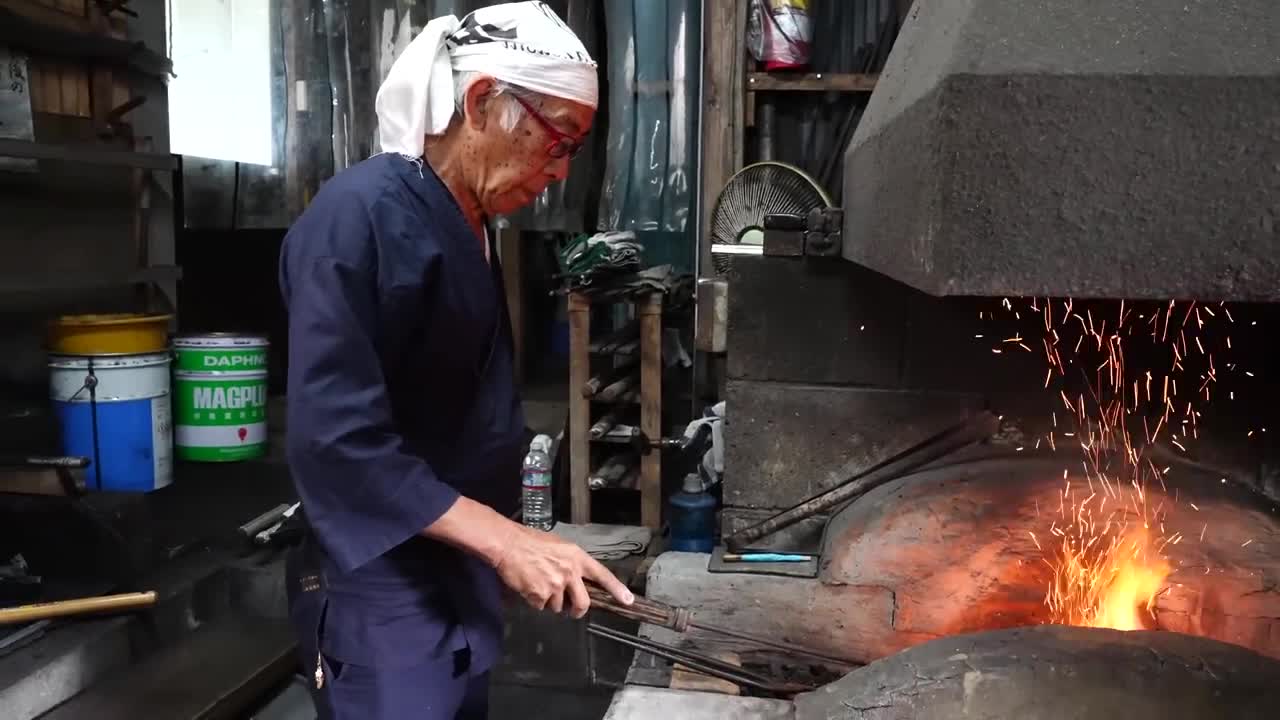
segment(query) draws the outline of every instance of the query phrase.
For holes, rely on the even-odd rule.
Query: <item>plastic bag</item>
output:
[[[766,70],[796,69],[806,67],[810,61],[813,33],[808,0],[751,0],[747,31],[748,48],[755,59],[763,64]]]

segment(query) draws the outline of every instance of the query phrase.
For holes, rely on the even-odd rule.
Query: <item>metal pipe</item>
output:
[[[280,522],[285,516],[291,506],[286,503],[267,511],[240,527],[239,531],[242,536],[250,538]]]
[[[726,538],[725,543],[732,552],[746,551],[749,544],[815,515],[848,502],[879,486],[896,479],[911,471],[948,455],[962,448],[990,437],[998,428],[998,418],[984,411],[962,424],[928,440],[903,454],[795,506],[757,524],[743,529]]]

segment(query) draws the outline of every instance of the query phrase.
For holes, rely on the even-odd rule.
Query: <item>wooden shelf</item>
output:
[[[154,77],[167,78],[173,71],[172,60],[140,43],[117,37],[109,19],[99,14],[93,2],[88,7],[94,15],[78,16],[26,0],[0,0],[0,43],[30,53],[93,63],[110,64]]]
[[[31,292],[70,290],[106,290],[116,288],[126,288],[132,285],[154,284],[172,280],[179,280],[182,276],[181,268],[177,266],[154,266],[123,274],[93,273],[60,274],[52,280],[42,276],[27,279],[17,278],[0,278],[0,293],[11,294]]]
[[[592,375],[590,326],[593,299],[580,293],[569,293],[568,304],[570,334],[569,429],[568,435],[571,489],[571,521],[575,524],[588,524],[591,520],[592,491],[589,485],[592,443],[617,446],[617,443],[601,443],[591,438],[593,397],[584,396],[582,389]],[[662,437],[662,332],[663,296],[660,292],[638,298],[608,302],[629,302],[634,305],[639,337],[638,388],[638,394],[640,431],[647,438],[655,440]],[[642,454],[636,488],[640,493],[641,525],[653,529],[660,528],[662,505],[661,469],[661,450],[654,448]],[[595,301],[602,307],[606,301]]]
[[[177,169],[177,160],[175,156],[155,153],[147,153],[110,149],[101,146],[83,145],[66,145],[0,138],[0,157],[56,161],[72,163],[106,165],[172,172]]]
[[[856,93],[869,93],[874,91],[879,76],[874,74],[822,73],[798,74],[756,73],[748,73],[747,84],[747,91],[841,92]]]

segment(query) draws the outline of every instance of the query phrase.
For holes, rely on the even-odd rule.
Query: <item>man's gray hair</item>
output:
[[[466,93],[474,82],[483,77],[491,77],[482,72],[476,71],[459,71],[454,73],[455,101],[456,112],[462,116]],[[502,104],[501,111],[498,117],[499,126],[506,132],[511,132],[525,115],[525,108],[518,102],[511,100]],[[495,80],[495,95],[507,94],[520,97],[528,101],[533,99],[532,94],[525,90],[499,80]]]

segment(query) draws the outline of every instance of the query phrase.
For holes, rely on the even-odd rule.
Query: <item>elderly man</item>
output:
[[[537,608],[583,616],[589,604],[585,582],[596,582],[625,604],[633,597],[606,569],[574,545],[507,519],[516,508],[525,428],[513,378],[510,333],[495,250],[486,232],[486,218],[525,206],[553,181],[562,179],[591,125],[597,101],[596,67],[577,38],[543,2],[519,2],[483,8],[459,21],[452,16],[433,20],[398,58],[376,98],[382,152],[329,180],[288,233],[282,253],[281,285],[289,313],[288,458],[306,517],[307,541],[289,560],[290,609],[322,719],[392,720],[485,717],[488,670],[500,656],[502,584]]]

